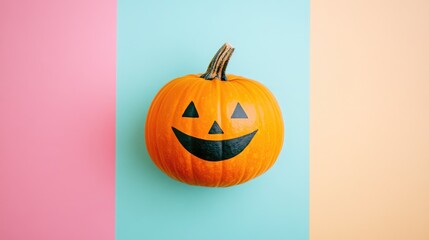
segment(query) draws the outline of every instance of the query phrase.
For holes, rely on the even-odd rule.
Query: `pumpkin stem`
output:
[[[226,43],[222,45],[222,46],[217,52],[211,61],[208,67],[206,72],[199,77],[206,79],[207,80],[212,80],[215,78],[217,78],[223,81],[227,80],[225,73],[226,68],[230,58],[234,50],[234,49],[230,44]]]

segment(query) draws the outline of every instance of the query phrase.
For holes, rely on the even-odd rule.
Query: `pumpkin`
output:
[[[224,44],[213,58],[204,74],[191,74],[172,80],[163,87],[154,98],[148,112],[145,129],[145,136],[147,148],[150,156],[154,163],[165,173],[174,179],[188,184],[212,187],[226,187],[246,182],[260,175],[266,171],[274,164],[282,148],[284,131],[282,116],[279,106],[274,97],[266,87],[256,81],[239,76],[224,73],[234,49],[230,44]]]

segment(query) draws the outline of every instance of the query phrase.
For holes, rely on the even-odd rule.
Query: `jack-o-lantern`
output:
[[[274,97],[266,87],[256,81],[235,75],[225,74],[225,70],[234,48],[228,44],[223,44],[210,63],[206,73],[202,74],[192,74],[175,79],[166,84],[155,97],[150,107],[147,118],[145,130],[146,143],[149,154],[155,164],[169,176],[179,181],[194,185],[217,187],[225,187],[243,183],[260,175],[269,169],[275,162],[283,144],[283,122],[280,109]]]

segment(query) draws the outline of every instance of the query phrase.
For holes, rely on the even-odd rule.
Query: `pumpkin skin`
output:
[[[166,84],[155,97],[149,109],[146,122],[145,133],[146,143],[149,154],[156,166],[169,176],[177,180],[188,184],[212,187],[226,187],[243,183],[260,175],[269,169],[277,159],[283,144],[284,130],[282,117],[280,109],[274,97],[266,87],[255,81],[243,77],[219,73],[223,77],[208,80],[197,74],[192,74],[175,79]],[[229,58],[224,63],[224,71]],[[226,48],[232,49],[228,44]]]

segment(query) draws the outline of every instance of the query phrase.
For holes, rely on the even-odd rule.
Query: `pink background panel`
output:
[[[116,2],[112,0],[72,0],[62,1],[48,0],[30,1],[2,0],[0,4],[0,220],[0,239],[64,239],[104,239],[114,239],[114,194],[115,128],[115,88]]]

